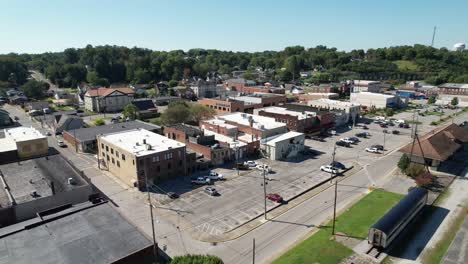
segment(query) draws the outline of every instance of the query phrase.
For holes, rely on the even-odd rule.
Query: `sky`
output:
[[[36,53],[61,51],[70,47],[81,48],[87,45],[115,45],[131,47],[135,46],[157,50],[166,50],[198,48],[243,51],[281,50],[288,46],[300,45],[307,48],[323,45],[341,50],[363,49],[420,44],[430,45],[434,26],[438,28],[433,46],[451,48],[456,42],[468,43],[468,0],[279,0],[123,0],[0,0],[0,54],[13,52],[18,53]]]

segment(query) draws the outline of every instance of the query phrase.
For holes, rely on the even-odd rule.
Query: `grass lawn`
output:
[[[376,222],[401,199],[403,195],[393,193],[380,190],[374,190],[338,217],[336,224],[337,231],[348,235],[365,239],[369,228]],[[354,252],[340,243],[330,240],[332,223],[330,222],[322,229],[308,238],[273,262],[275,264],[298,263],[338,263],[343,259],[351,255]]]
[[[397,65],[399,69],[404,71],[406,70],[411,71],[415,71],[419,70],[418,64],[417,66],[414,62],[407,60],[397,60],[392,62]]]
[[[53,107],[55,111],[65,111],[74,110],[74,108],[70,106],[55,106]]]

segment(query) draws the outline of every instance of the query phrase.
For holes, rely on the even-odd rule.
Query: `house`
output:
[[[169,138],[186,144],[186,147],[191,150],[202,155],[203,157],[210,161],[212,165],[221,165],[228,161],[232,160],[234,157],[234,151],[228,147],[230,146],[217,141],[216,140],[214,135],[205,135],[204,131],[196,127],[191,126],[184,124],[176,124],[164,128],[164,135]]]
[[[147,186],[146,183],[157,184],[165,180],[186,175],[186,146],[182,143],[144,129],[136,129],[98,136],[97,140],[98,150],[98,159],[108,171],[128,185],[136,187],[140,190],[145,190]]]
[[[76,116],[62,115],[54,115],[55,121],[54,127],[54,131],[56,135],[63,134],[63,132],[82,128],[86,126],[85,123],[82,118]]]
[[[159,96],[152,99],[156,106],[162,106],[170,104],[172,102],[183,101],[183,99],[179,97],[173,96]]]
[[[447,126],[431,131],[423,136],[413,143],[410,143],[401,148],[399,151],[404,153],[409,156],[412,155],[412,161],[430,166],[433,170],[438,170],[443,163],[451,158],[454,154],[463,149],[467,149],[468,143],[468,131],[455,124],[449,124]]]
[[[30,102],[26,103],[25,107],[28,111],[35,110],[43,111],[45,109],[49,109],[49,103],[45,101],[37,101],[35,102]]]
[[[85,109],[89,111],[96,112],[117,112],[123,110],[124,107],[133,101],[134,97],[134,93],[133,89],[129,88],[99,88],[86,91],[84,98],[85,104]]]
[[[15,95],[9,98],[10,103],[14,104],[21,105],[27,102],[28,100],[28,98],[26,96],[22,95]]]
[[[156,117],[158,113],[158,110],[151,99],[138,99],[131,102],[138,110],[138,115],[139,117],[144,119]]]
[[[0,135],[0,163],[4,162],[13,161],[20,159],[26,159],[39,156],[46,155],[48,154],[48,144],[47,137],[41,134],[41,132],[34,128],[30,127],[14,127],[16,128],[4,129]]]
[[[9,114],[10,113],[3,109],[0,109],[0,127],[4,127],[13,125],[14,123],[14,122],[9,115]]]
[[[198,100],[197,103],[205,106],[215,110],[216,114],[220,115],[221,114],[231,113],[236,112],[244,112],[244,103],[245,102],[231,99],[228,99],[224,100],[212,98],[204,98]]]
[[[82,152],[96,153],[97,149],[97,137],[100,135],[131,130],[141,128],[153,132],[158,133],[162,133],[161,127],[153,124],[137,120],[133,121],[130,121],[106,125],[93,127],[81,128],[72,130],[64,131],[63,134],[64,141],[69,145],[75,149]]]
[[[200,79],[195,82],[195,84],[191,85],[190,88],[198,98],[212,98],[224,94],[224,86],[220,84],[218,85],[216,81],[216,80],[205,81]]]

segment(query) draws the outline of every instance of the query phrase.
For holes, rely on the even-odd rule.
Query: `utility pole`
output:
[[[264,196],[264,219],[267,220],[267,209],[266,192],[266,183],[265,168],[262,169],[263,178],[263,182]]]
[[[152,228],[153,248],[153,255],[154,263],[158,263],[158,247],[155,236],[154,218],[153,213],[153,208],[152,204],[149,190],[148,185],[149,187],[147,173],[146,162],[144,162],[144,169],[146,190],[148,197],[148,201],[150,212],[151,222]]]
[[[237,176],[239,176],[239,172],[238,157],[238,144],[240,144],[236,141],[233,142],[235,153],[235,160],[236,164]]]
[[[384,136],[383,139],[383,156],[385,153],[385,147],[386,135],[385,128],[383,131]]]
[[[337,178],[335,181],[335,185],[334,202],[334,207],[333,220],[332,231],[332,235],[335,235],[335,229],[336,215],[336,211],[337,193]],[[332,181],[333,180],[335,159],[336,149],[336,143],[335,141],[332,157],[332,163],[331,176],[330,181]]]
[[[253,238],[253,251],[252,256],[253,254],[252,263],[255,264],[255,238]]]

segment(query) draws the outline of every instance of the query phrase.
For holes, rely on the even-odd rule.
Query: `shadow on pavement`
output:
[[[417,259],[441,224],[448,214],[449,210],[444,208],[428,205],[423,210],[419,216],[407,226],[403,232],[393,242],[388,254],[390,256],[396,257],[413,261]]]

